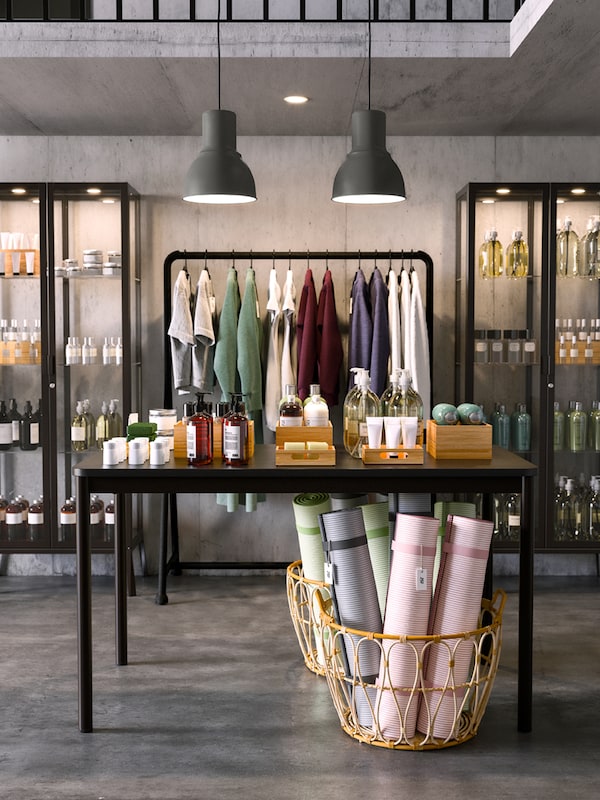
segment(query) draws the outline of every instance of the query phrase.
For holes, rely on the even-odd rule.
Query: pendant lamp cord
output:
[[[218,69],[218,78],[217,82],[218,96],[218,110],[221,110],[221,54],[220,31],[220,16],[221,0],[217,0],[217,47]]]
[[[368,110],[371,110],[371,0],[368,0]]]

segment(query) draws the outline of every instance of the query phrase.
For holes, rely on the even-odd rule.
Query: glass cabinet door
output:
[[[550,298],[553,325],[549,385],[551,399],[550,414],[552,423],[548,439],[547,547],[558,550],[595,550],[600,542],[600,387],[600,184],[552,184],[551,189],[550,267],[553,276]]]
[[[487,421],[492,427],[493,443],[511,450],[537,464],[546,429],[544,418],[545,396],[542,381],[542,366],[547,323],[546,286],[548,189],[544,186],[525,184],[470,184],[457,196],[457,217],[456,402],[474,402],[483,406]],[[517,549],[520,532],[520,496],[495,495],[494,499],[495,545],[501,549]]]
[[[51,411],[56,420],[56,470],[52,488],[58,547],[72,549],[74,545],[75,502],[72,470],[78,459],[92,451],[101,451],[105,439],[125,435],[128,416],[132,409],[132,342],[136,327],[131,315],[130,271],[136,274],[137,255],[130,207],[137,204],[137,195],[126,184],[95,184],[51,184],[49,190],[49,246],[50,298],[56,378]],[[111,548],[113,530],[110,506],[112,497],[95,498],[89,514],[94,549]]]
[[[44,413],[46,348],[42,332],[46,326],[45,185],[28,183],[10,184],[0,184],[0,551],[21,552],[42,551],[50,546],[51,538],[44,487],[48,466],[45,460],[48,448],[49,433]]]

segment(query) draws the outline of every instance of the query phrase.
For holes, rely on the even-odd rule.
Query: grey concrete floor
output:
[[[506,578],[500,584],[509,589],[500,670],[478,735],[469,742],[445,750],[422,752],[389,751],[356,742],[340,730],[324,679],[305,669],[289,618],[283,576],[225,577],[221,576],[169,578],[169,605],[155,606],[156,580],[137,579],[137,596],[129,599],[129,665],[114,666],[114,605],[111,579],[94,579],[94,734],[80,734],[77,723],[76,592],[73,578],[0,577],[0,797],[12,800],[51,798],[86,800],[159,800],[202,798],[250,800],[378,797],[384,800],[478,798],[587,798],[597,796],[600,783],[598,752],[600,737],[600,639],[598,635],[600,580],[596,578],[538,578],[535,585],[534,730],[528,735],[516,731],[516,618],[519,596]]]

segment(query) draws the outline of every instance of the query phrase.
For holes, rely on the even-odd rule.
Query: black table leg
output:
[[[519,619],[518,644],[518,731],[529,733],[532,729],[532,706],[533,694],[532,690],[533,672],[533,592],[535,519],[533,497],[533,478],[524,477],[522,481],[521,498],[522,502],[519,574]]]
[[[116,665],[127,665],[127,580],[128,566],[127,549],[128,531],[126,515],[126,500],[124,496],[115,494],[115,639]]]
[[[158,591],[155,597],[155,604],[163,605],[168,603],[168,597],[166,593],[166,589],[167,573],[168,569],[167,565],[168,555],[167,555],[168,541],[169,495],[163,494],[161,497],[161,517],[158,562]]]
[[[77,595],[78,601],[78,690],[79,728],[81,732],[88,733],[93,731],[92,670],[92,619],[91,596],[91,546],[89,526],[89,504],[90,494],[87,478],[77,477],[76,537]]]

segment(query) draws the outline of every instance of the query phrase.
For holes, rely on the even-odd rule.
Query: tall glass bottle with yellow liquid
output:
[[[527,277],[529,269],[528,250],[528,244],[524,241],[522,231],[517,230],[512,233],[512,240],[507,249],[506,268],[506,276],[514,279]]]
[[[368,443],[368,434],[366,420],[367,416],[380,416],[381,410],[379,399],[375,393],[370,389],[370,379],[368,370],[360,368],[352,368],[356,373],[357,386],[348,392],[344,405],[344,446],[347,452],[352,456],[359,459],[362,457],[362,446]]]

